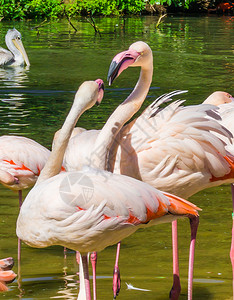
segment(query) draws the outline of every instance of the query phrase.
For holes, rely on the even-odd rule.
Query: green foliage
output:
[[[25,0],[0,0],[0,17],[3,18],[7,19],[24,18],[25,16],[25,11],[24,7],[27,1]]]
[[[165,5],[169,7],[171,6],[185,8],[185,9],[189,9],[192,2],[196,2],[196,0],[151,0],[148,2],[152,5],[156,4],[157,5]]]
[[[37,18],[42,18],[46,17],[50,18],[54,18],[62,16],[64,9],[64,3],[60,1],[56,0],[33,0],[28,2],[26,6],[27,10],[27,15],[28,17]]]
[[[61,18],[64,14],[64,10],[66,10],[66,15],[73,17],[79,15],[102,15],[107,16],[112,15],[141,14],[146,12],[145,7],[150,4],[152,6],[163,5],[169,7],[167,8],[174,7],[185,9],[189,9],[192,3],[198,3],[199,0],[0,0],[0,18],[8,19],[41,18]]]

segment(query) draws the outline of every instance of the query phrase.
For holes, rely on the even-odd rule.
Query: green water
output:
[[[131,43],[138,40],[146,41],[151,47],[154,55],[154,75],[150,92],[144,107],[159,95],[177,89],[185,89],[190,90],[186,96],[188,104],[200,103],[214,90],[224,90],[234,94],[234,43],[234,17],[167,17],[159,29],[155,28],[157,17],[127,18],[124,25],[123,19],[107,18],[95,19],[102,36],[95,35],[92,27],[83,19],[73,21],[78,30],[76,34],[66,21],[61,22],[45,23],[38,31],[32,28],[39,24],[28,22],[0,22],[0,45],[5,47],[4,38],[6,31],[14,26],[22,33],[24,45],[31,63],[30,69],[0,69],[0,134],[15,134],[27,136],[50,148],[53,134],[61,126],[73,100],[74,94],[81,82],[98,78],[103,78],[105,82],[110,62],[115,54],[128,48]],[[229,257],[232,220],[231,215],[232,209],[230,186],[223,186],[201,192],[190,199],[204,210],[200,214],[200,225],[197,242],[194,275],[194,299],[232,299],[232,272]],[[140,230],[122,242],[120,265],[122,280],[122,288],[118,299],[167,299],[172,282],[171,225],[165,224],[145,230]],[[10,292],[0,294],[0,299],[76,299],[78,284],[77,269],[74,252],[69,251],[65,261],[62,247],[53,247],[46,249],[33,249],[23,244],[22,249],[21,279],[10,284]],[[81,118],[78,125],[88,128],[101,128],[110,113],[130,92],[137,80],[139,72],[136,68],[128,68],[115,82],[111,87],[106,86],[104,99],[100,107],[94,107]],[[15,224],[18,212],[18,194],[0,186],[0,258],[11,256],[15,258],[14,272],[17,272],[17,239],[15,233]],[[112,299],[112,270],[114,262],[115,247],[109,247],[98,255],[98,277],[97,281],[98,299]],[[187,299],[187,279],[189,232],[188,220],[179,221],[179,248],[182,291],[180,299]],[[136,287],[151,290],[148,292],[127,290],[125,282],[130,283]]]

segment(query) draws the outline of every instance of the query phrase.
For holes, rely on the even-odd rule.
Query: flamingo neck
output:
[[[104,170],[106,170],[108,162],[109,151],[113,143],[115,138],[125,123],[139,110],[147,95],[149,90],[152,79],[153,73],[153,55],[152,58],[148,60],[148,63],[141,67],[140,77],[134,89],[124,102],[119,105],[109,118],[99,134],[96,141],[91,161],[92,161],[92,167]]]
[[[70,111],[61,129],[54,145],[52,149],[52,151],[48,160],[45,166],[42,170],[36,184],[37,184],[43,181],[60,173],[63,161],[64,154],[68,144],[70,137],[75,126],[79,118],[83,113],[86,109],[85,107],[81,107],[78,103],[79,103],[79,99],[75,99],[78,100],[74,102]]]

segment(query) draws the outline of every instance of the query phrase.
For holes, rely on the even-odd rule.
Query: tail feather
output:
[[[186,215],[190,214],[191,215],[198,216],[198,211],[201,211],[201,209],[192,203],[177,196],[173,195],[169,193],[164,192],[162,193],[170,199],[170,201],[171,205],[168,208],[168,209],[171,214],[178,215]]]
[[[230,154],[229,154],[225,156],[224,155],[224,159],[227,161],[230,168],[230,172],[221,177],[218,177],[212,176],[210,180],[212,182],[223,180],[222,181],[233,179],[233,183],[234,181],[234,156]],[[224,181],[223,183],[225,183]]]

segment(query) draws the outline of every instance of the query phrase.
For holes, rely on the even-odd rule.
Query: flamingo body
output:
[[[28,188],[34,185],[36,181],[50,154],[50,151],[38,143],[28,138],[20,136],[0,136],[0,182],[7,187],[13,190],[20,190]]]
[[[227,153],[223,141],[219,138],[215,136],[214,132],[218,132],[220,136],[230,140],[230,134],[214,119],[208,119],[208,115],[213,112],[213,116],[215,116],[215,107],[210,105],[190,106],[185,107],[181,106],[181,102],[173,102],[152,117],[153,109],[148,109],[138,118],[124,128],[118,140],[119,146],[114,168],[114,172],[123,174],[134,177],[150,184],[157,188],[177,195],[183,197],[188,197],[205,188],[220,184],[226,182],[233,182],[233,166],[231,162],[226,159]]]
[[[115,244],[120,240],[135,232],[139,225],[143,226],[153,219],[153,224],[163,222],[163,216],[175,214],[174,218],[189,214],[197,214],[196,207],[181,200],[175,201],[169,196],[167,197],[152,187],[144,183],[129,177],[98,170],[88,168],[84,171],[80,172],[69,172],[60,174],[49,179],[39,184],[30,191],[24,202],[17,221],[17,236],[31,246],[36,247],[45,247],[53,245],[60,245],[84,253],[103,250],[107,246]]]

